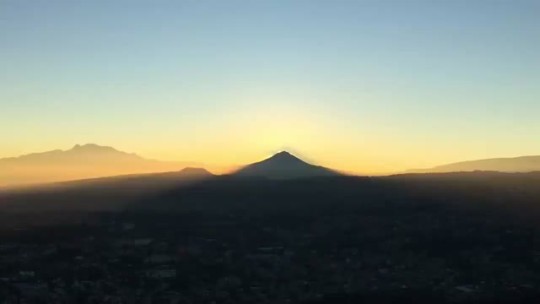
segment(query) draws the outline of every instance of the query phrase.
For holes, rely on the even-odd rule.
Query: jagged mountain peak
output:
[[[67,151],[78,152],[115,152],[128,154],[130,153],[123,152],[109,146],[104,146],[91,143],[87,143],[89,144],[82,144],[84,145],[77,144],[71,149]]]
[[[5,185],[11,186],[15,185],[47,183],[74,180],[132,174],[140,174],[164,172],[176,172],[180,169],[195,163],[158,161],[144,158],[134,153],[123,152],[112,147],[89,143],[89,144],[78,144],[69,149],[48,151],[23,155],[16,157],[0,159],[0,186]],[[201,172],[189,175],[203,176]]]

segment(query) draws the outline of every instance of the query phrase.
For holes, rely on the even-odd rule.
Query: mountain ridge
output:
[[[540,155],[528,155],[526,156],[491,158],[456,162],[423,169],[412,169],[405,172],[408,173],[433,173],[456,172],[487,171],[492,171],[514,173],[540,171]]]
[[[74,155],[79,155],[91,153],[98,153],[103,155],[108,154],[112,155],[113,154],[135,157],[140,159],[144,158],[134,153],[129,153],[121,151],[109,146],[103,146],[95,144],[88,144],[80,145],[78,144],[67,150],[58,149],[40,152],[25,154],[19,156],[11,157],[0,158],[0,162],[22,160],[33,159],[37,159],[43,157],[57,156]]]
[[[77,144],[70,149],[64,150],[59,149],[36,153],[27,154],[16,157],[0,158],[0,186],[15,186],[47,183],[122,175],[178,171],[187,167],[200,167],[200,164],[193,162],[181,162],[161,161],[142,157],[134,153],[123,152],[112,147],[93,144],[87,144],[81,145]]]

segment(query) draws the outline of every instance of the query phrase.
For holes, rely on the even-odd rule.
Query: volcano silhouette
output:
[[[327,168],[310,164],[289,153],[289,152],[284,151],[274,155],[271,157],[262,161],[248,165],[234,173],[235,176],[244,177],[261,177],[273,179],[290,179],[314,177],[333,176],[339,175],[339,173]]]

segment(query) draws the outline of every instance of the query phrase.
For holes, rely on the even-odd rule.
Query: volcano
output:
[[[336,176],[340,173],[324,167],[311,164],[306,162],[286,151],[284,151],[274,155],[271,157],[262,161],[245,166],[233,174],[234,176],[241,177],[260,177],[274,179],[291,179],[315,177]]]

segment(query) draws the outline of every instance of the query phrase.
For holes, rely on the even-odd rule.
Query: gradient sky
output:
[[[540,154],[540,1],[498,0],[293,1],[204,1],[147,1],[1,0],[0,5],[0,157],[60,148],[67,149],[77,143],[97,143],[158,159],[200,161],[219,167],[252,162],[279,150],[289,149],[320,164],[358,173],[382,173],[479,158]]]

